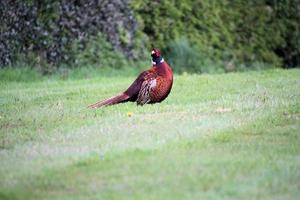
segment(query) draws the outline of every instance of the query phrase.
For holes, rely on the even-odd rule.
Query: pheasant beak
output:
[[[151,55],[155,54],[155,52],[156,51],[152,50]]]

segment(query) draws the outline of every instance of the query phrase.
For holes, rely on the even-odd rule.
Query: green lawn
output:
[[[250,199],[300,199],[300,70],[277,70],[217,75],[175,75],[174,86],[170,95],[163,103],[138,107],[133,102],[94,110],[85,107],[99,99],[109,97],[125,89],[135,77],[102,77],[89,79],[57,80],[48,80],[27,82],[0,81],[0,199],[151,199]]]

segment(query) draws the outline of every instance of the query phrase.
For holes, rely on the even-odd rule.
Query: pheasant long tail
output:
[[[100,101],[97,102],[93,104],[88,106],[88,108],[98,108],[102,106],[112,105],[120,103],[127,101],[127,100],[131,97],[124,93],[122,93],[120,94],[107,99]]]

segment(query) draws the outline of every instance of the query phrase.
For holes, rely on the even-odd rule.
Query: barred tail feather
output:
[[[129,96],[127,94],[123,93],[120,94],[107,99],[100,101],[97,102],[93,104],[88,106],[88,108],[98,108],[104,106],[112,105],[124,102],[128,100],[129,98]]]

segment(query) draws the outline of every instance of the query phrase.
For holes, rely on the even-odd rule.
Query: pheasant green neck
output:
[[[152,63],[153,65],[157,65],[164,62],[164,61],[163,57],[159,56],[161,57],[154,58],[152,59]]]

